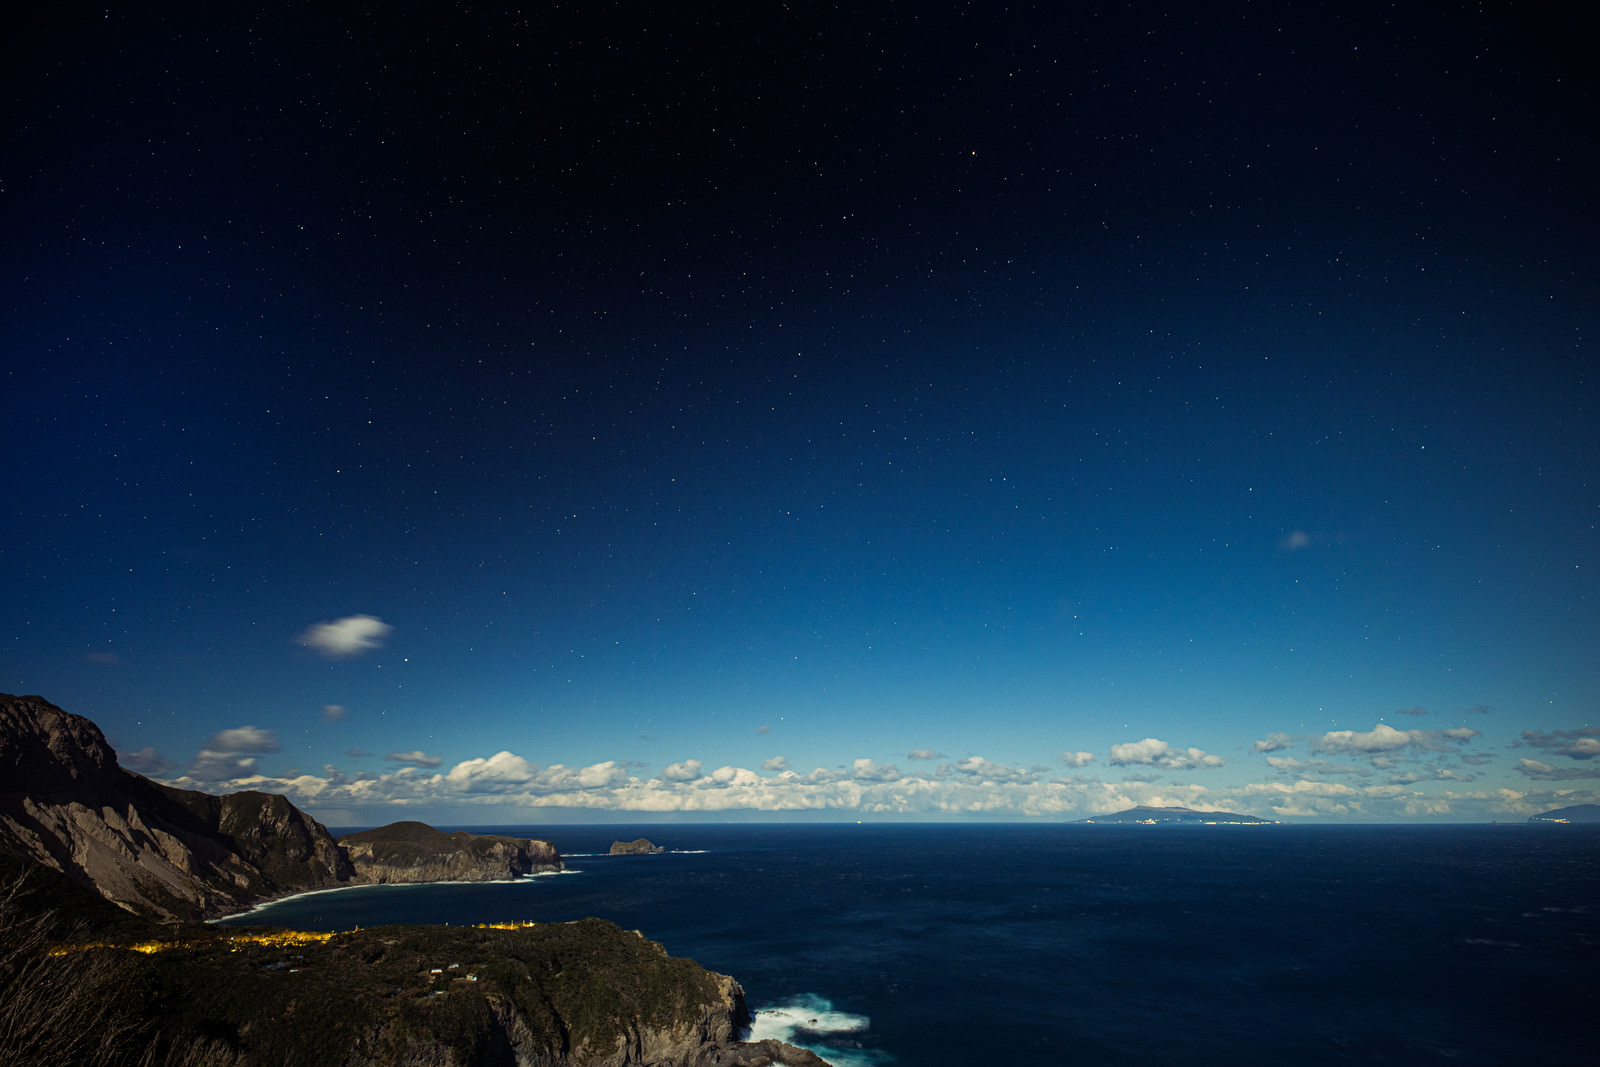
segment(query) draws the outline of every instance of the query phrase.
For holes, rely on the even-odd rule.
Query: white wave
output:
[[[748,1040],[757,1041],[771,1038],[810,1050],[835,1067],[871,1067],[892,1062],[892,1058],[882,1051],[864,1048],[854,1036],[864,1034],[870,1027],[870,1017],[839,1010],[825,997],[809,993],[796,996],[784,1002],[760,1008],[754,1012],[747,1036]]]

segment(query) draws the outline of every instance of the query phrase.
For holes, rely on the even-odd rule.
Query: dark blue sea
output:
[[[607,918],[742,982],[760,1032],[807,1045],[836,1065],[1109,1064],[1593,1064],[1600,1053],[1600,828],[1575,826],[1139,827],[1057,825],[657,825],[470,828],[553,840],[572,872],[498,884],[362,888],[302,896],[232,920],[328,931],[380,924]],[[606,857],[609,842],[642,835],[672,851],[656,856]]]

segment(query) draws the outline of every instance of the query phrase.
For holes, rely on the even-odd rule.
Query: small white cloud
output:
[[[925,761],[932,761],[945,758],[943,754],[930,749],[914,749],[907,753],[907,758],[912,760]]]
[[[212,736],[206,747],[211,751],[223,753],[274,753],[279,751],[279,745],[273,731],[248,725],[241,727],[222,731]]]
[[[1544,762],[1520,757],[1516,769],[1520,773],[1532,778],[1542,780],[1565,780],[1585,778],[1600,778],[1600,768],[1560,768]]]
[[[1154,738],[1146,738],[1139,741],[1113,745],[1110,750],[1110,763],[1117,766],[1136,765],[1158,766],[1173,769],[1194,769],[1224,766],[1225,761],[1220,757],[1206,753],[1198,748],[1179,749],[1162,740]]]
[[[127,769],[146,776],[161,775],[177,766],[159,755],[153,747],[148,746],[131,753],[119,754],[118,759],[119,764]]]
[[[188,772],[189,776],[201,782],[224,782],[256,774],[256,761],[254,756],[241,755],[235,752],[225,752],[202,748],[197,754]]]
[[[1077,752],[1066,751],[1060,754],[1060,761],[1068,767],[1079,768],[1083,767],[1094,761],[1094,753],[1082,751]]]
[[[668,765],[663,772],[663,777],[669,781],[686,782],[694,781],[702,776],[701,772],[702,762],[696,758]]]
[[[942,771],[951,772],[976,780],[995,783],[1012,782],[1031,782],[1038,776],[1035,772],[997,763],[979,756],[973,755],[943,766]]]
[[[342,705],[334,704],[327,704],[322,709],[322,718],[326,721],[337,721],[343,718],[345,714],[345,709]]]
[[[780,756],[775,756],[763,762],[763,769],[770,771],[780,771],[787,770],[791,767],[789,761],[786,757]]]
[[[1253,745],[1253,751],[1261,753],[1275,752],[1292,747],[1294,742],[1291,736],[1282,732],[1275,732],[1270,734],[1264,739],[1256,741]]]
[[[1456,728],[1433,731],[1416,729],[1399,730],[1380,722],[1369,732],[1360,732],[1345,730],[1327,732],[1312,745],[1313,750],[1320,753],[1365,755],[1386,766],[1394,755],[1409,749],[1439,751],[1448,749],[1451,745],[1464,743],[1479,735],[1480,731],[1468,728]]]
[[[358,614],[312,625],[297,638],[298,642],[332,658],[352,657],[382,646],[393,628],[374,615]]]
[[[1531,730],[1523,730],[1520,741],[1512,747],[1528,746],[1547,749],[1558,755],[1563,755],[1573,759],[1586,760],[1600,756],[1600,728],[1586,727],[1580,729],[1546,732]]]
[[[407,752],[391,752],[385,756],[386,761],[421,768],[433,769],[439,767],[442,763],[442,758],[430,755],[418,750]]]
[[[848,778],[859,781],[893,781],[903,776],[901,770],[892,764],[882,765],[869,758],[857,758],[852,763],[847,773]]]

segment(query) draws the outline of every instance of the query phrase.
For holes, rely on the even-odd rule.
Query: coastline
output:
[[[542,878],[581,873],[573,870],[542,871],[513,878],[466,881],[458,880],[447,880],[424,882],[363,882],[292,893],[259,901],[246,910],[210,917],[203,920],[207,924],[221,923],[228,920],[246,917],[271,906],[305,898],[354,890],[394,889],[398,890],[430,886],[501,885],[529,883]]]

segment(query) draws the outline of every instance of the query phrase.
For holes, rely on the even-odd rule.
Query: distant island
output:
[[[545,1067],[828,1067],[815,1053],[771,1039],[739,1040],[751,1017],[740,984],[603,919],[449,926],[385,926],[330,934],[198,922],[293,893],[376,882],[502,878],[561,868],[560,854],[546,841],[438,830],[419,822],[403,822],[335,839],[282,795],[248,792],[219,796],[168,787],[123,769],[98,726],[39,697],[0,695],[0,1062],[105,1067],[144,1064],[262,1067],[288,1063],[375,1067],[461,1067],[468,1064],[536,1064]]]
[[[1553,810],[1528,817],[1528,822],[1533,823],[1575,824],[1584,823],[1600,823],[1600,804],[1582,804]]]
[[[1281,825],[1277,822],[1251,816],[1221,811],[1205,812],[1179,806],[1151,806],[1141,805],[1120,812],[1075,820],[1080,824],[1171,825]]]
[[[630,842],[614,841],[609,850],[609,855],[626,855],[659,854],[665,851],[664,847],[656,845],[647,839],[642,837]]]

